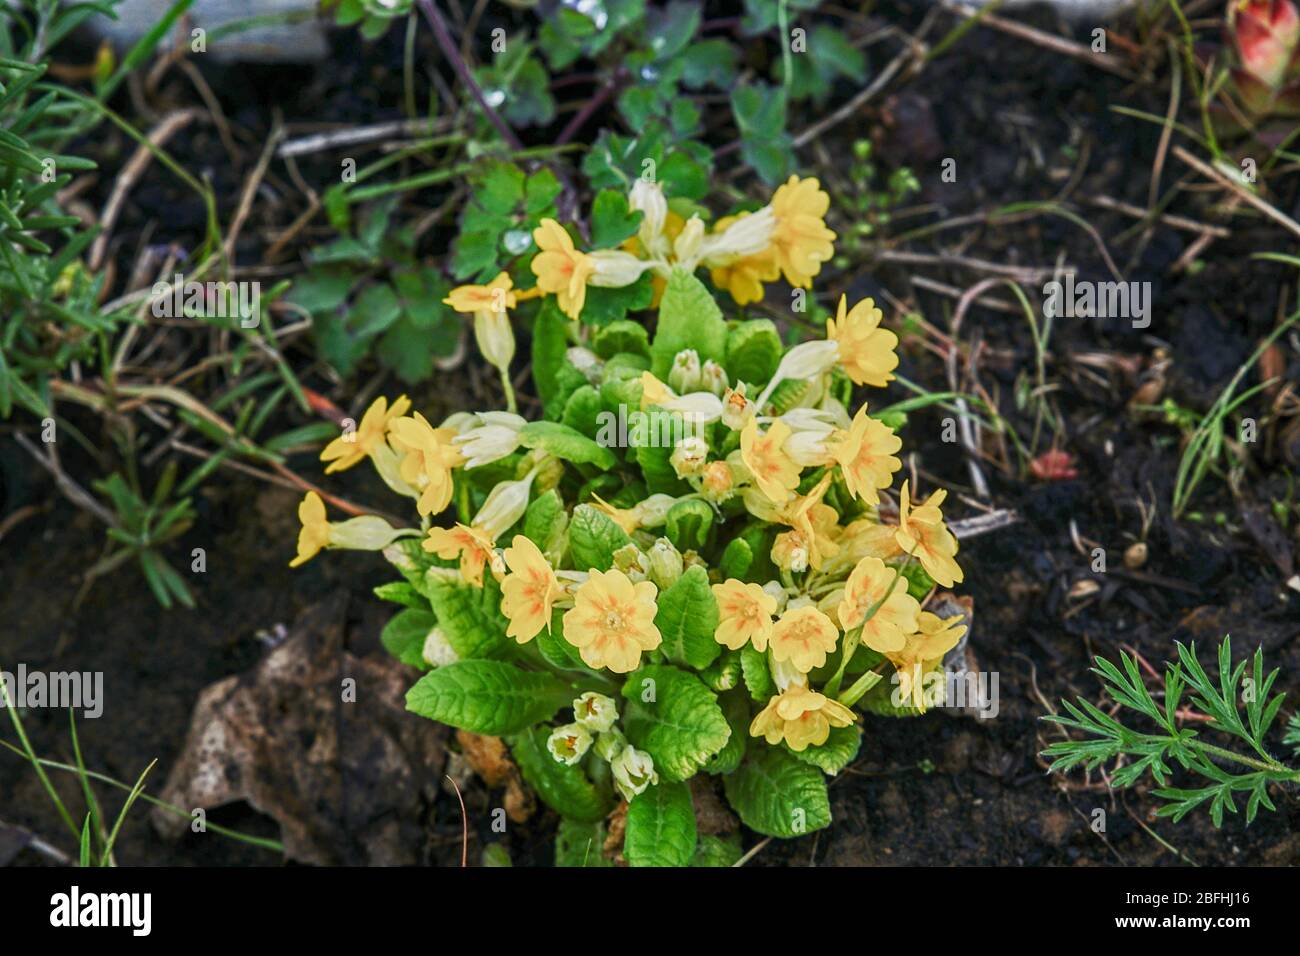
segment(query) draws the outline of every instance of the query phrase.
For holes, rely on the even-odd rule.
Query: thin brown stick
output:
[[[1237,181],[1223,172],[1199,159],[1183,147],[1176,145],[1172,148],[1175,156],[1193,169],[1231,191],[1243,200],[1294,234],[1300,237],[1300,224],[1285,214]]]

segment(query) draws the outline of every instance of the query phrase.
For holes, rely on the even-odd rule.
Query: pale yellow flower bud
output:
[[[688,436],[677,443],[669,459],[672,466],[678,478],[685,478],[698,475],[702,472],[707,462],[709,447],[706,441],[698,436]]]
[[[685,349],[676,354],[668,376],[668,383],[670,387],[679,393],[693,392],[701,388],[701,365],[698,354],[694,349]]]

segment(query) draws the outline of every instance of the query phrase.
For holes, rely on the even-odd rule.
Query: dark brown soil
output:
[[[1152,817],[1153,800],[1141,790],[1112,795],[1097,777],[1048,778],[1037,753],[1059,733],[1039,718],[1063,696],[1099,697],[1089,658],[1133,647],[1157,669],[1179,640],[1208,648],[1229,632],[1238,651],[1262,645],[1283,689],[1300,683],[1300,594],[1287,588],[1279,541],[1295,549],[1293,477],[1281,453],[1283,426],[1262,395],[1241,410],[1266,424],[1235,497],[1219,474],[1208,477],[1191,506],[1201,520],[1172,519],[1170,503],[1181,448],[1177,429],[1127,407],[1162,355],[1169,360],[1160,396],[1203,412],[1278,319],[1295,308],[1293,270],[1249,258],[1253,251],[1296,251],[1295,238],[1256,217],[1231,219],[1231,236],[1209,245],[1195,274],[1169,271],[1195,235],[1158,224],[1144,242],[1132,219],[1091,205],[1100,196],[1144,207],[1160,128],[1109,110],[1119,104],[1163,115],[1165,95],[990,30],[976,29],[902,88],[907,97],[873,105],[827,136],[826,160],[864,136],[892,146],[891,157],[914,168],[935,211],[892,227],[892,232],[1027,200],[1066,202],[1097,229],[1126,279],[1153,283],[1152,324],[1140,331],[1119,320],[1058,319],[1048,350],[1047,375],[1063,428],[1043,431],[1034,454],[1057,446],[1075,456],[1077,479],[1045,483],[985,463],[993,505],[1017,510],[1019,523],[963,545],[964,586],[977,608],[972,644],[981,667],[999,674],[1000,713],[988,722],[942,713],[907,722],[867,716],[862,756],[832,787],[833,827],[804,840],[768,844],[753,865],[975,864],[1040,865],[1178,864],[1294,864],[1300,862],[1300,803],[1294,793],[1275,792],[1279,812],[1214,828],[1201,812],[1176,825]],[[223,676],[244,671],[266,651],[261,638],[328,594],[348,591],[351,646],[371,650],[388,611],[369,591],[387,578],[382,560],[353,553],[291,572],[294,494],[229,476],[208,483],[199,497],[200,519],[170,555],[183,565],[191,547],[208,548],[208,572],[191,576],[200,610],[163,612],[132,568],[97,583],[82,606],[73,607],[80,572],[101,555],[101,529],[58,498],[18,448],[5,443],[6,513],[28,502],[51,502],[49,510],[17,526],[0,551],[0,661],[51,669],[104,670],[109,707],[101,720],[79,722],[86,763],[126,782],[156,758],[154,793],[177,756],[197,693]],[[1065,217],[1041,216],[944,232],[907,245],[907,250],[1050,268],[1061,255],[1088,279],[1110,278],[1095,240]],[[1026,442],[1034,412],[1016,405],[1017,378],[1034,375],[1034,351],[1024,317],[975,307],[965,317],[958,337],[963,348],[980,343],[979,379]],[[955,302],[913,284],[916,275],[965,289],[984,276],[959,266],[880,263],[836,282],[856,294],[892,294],[946,333]],[[130,864],[273,864],[276,855],[211,835],[164,843],[137,811],[118,840],[118,858]],[[904,437],[924,478],[953,489],[946,511],[956,518],[976,513],[965,455],[940,439],[943,411],[913,414]],[[362,94],[375,63],[349,44],[336,65],[342,85],[312,79],[289,116],[312,110],[358,122],[387,117],[386,96]],[[0,752],[0,821],[29,829],[70,853],[75,849],[35,778],[13,755]],[[427,813],[432,863],[455,864],[460,853],[460,812],[445,792]],[[516,864],[549,864],[553,816],[541,815],[503,838]],[[24,717],[35,747],[45,756],[71,760],[66,715],[29,711]],[[905,342],[901,374],[934,390],[946,389],[943,364],[913,336]],[[488,815],[501,796],[474,789],[467,795],[473,861],[494,840]],[[126,235],[169,206],[168,229],[191,236],[166,191],[153,199],[143,194],[120,228]],[[265,131],[269,109],[252,84],[233,88],[232,119]],[[1212,195],[1187,188],[1167,211],[1216,225]],[[1292,507],[1292,528],[1250,533],[1244,519],[1276,501]],[[267,837],[276,827],[245,807],[213,814],[214,821]],[[1297,175],[1272,182],[1277,207],[1296,215]],[[1146,541],[1150,558],[1140,570],[1125,570],[1120,556],[1137,540]],[[1287,382],[1300,380],[1295,338],[1281,341]],[[468,391],[443,384],[429,398],[452,411]],[[914,30],[923,12],[900,5],[881,14]],[[1109,571],[1093,575],[1087,550],[1105,547]],[[942,157],[957,159],[957,183],[940,181]],[[1189,172],[1170,159],[1163,182],[1180,182]],[[1069,596],[1081,579],[1100,585],[1090,598]],[[62,774],[59,790],[77,806],[75,780]],[[886,52],[872,48],[872,71],[884,68]],[[1106,814],[1103,834],[1091,829],[1098,808]],[[1047,15],[1030,14],[1032,22],[1053,30]],[[1014,302],[996,286],[988,295]]]

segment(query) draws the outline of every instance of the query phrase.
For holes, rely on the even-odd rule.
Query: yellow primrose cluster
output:
[[[716,286],[727,290],[739,305],[763,299],[763,284],[783,277],[793,287],[808,288],[824,262],[831,258],[836,234],[824,224],[830,200],[815,178],[789,177],[761,210],[720,218],[710,231],[696,212],[685,218],[672,210],[659,184],[639,178],[628,192],[628,209],[643,213],[638,231],[618,249],[579,251],[567,229],[553,219],[542,219],[532,235],[539,252],[531,259],[530,268],[536,278],[535,288],[522,292],[513,289],[513,281],[504,271],[487,284],[457,287],[444,302],[457,311],[474,316],[476,335],[483,353],[493,365],[503,369],[513,354],[513,336],[505,347],[508,311],[525,298],[554,294],[561,310],[572,319],[580,319],[589,287],[624,288],[638,281],[647,271],[653,275],[657,299],[673,270],[706,268]]]
[[[918,502],[906,480],[898,492],[896,521],[881,520],[882,495],[902,468],[900,439],[863,404],[851,416],[830,387],[837,369],[858,385],[883,386],[894,377],[897,337],[881,326],[882,313],[869,298],[851,307],[843,297],[823,339],[790,347],[762,392],[750,399],[743,383],[721,379],[701,388],[697,357],[682,352],[667,383],[644,371],[639,379],[642,409],[673,412],[715,428],[679,440],[669,461],[691,491],[682,497],[654,493],[630,508],[618,508],[594,495],[590,504],[613,520],[634,543],[609,569],[560,566],[570,551],[562,546],[547,553],[525,534],[498,540],[521,520],[541,483],[554,488],[563,465],[536,448],[521,455],[516,478],[496,483],[470,522],[434,527],[431,521],[453,501],[461,473],[519,452],[524,419],[510,412],[457,413],[435,428],[404,398],[375,400],[355,430],[331,442],[321,456],[333,473],[369,459],[389,487],[414,501],[422,527],[396,530],[375,516],[331,524],[315,492],[303,500],[296,566],[326,547],[384,548],[401,536],[420,536],[424,550],[456,564],[466,586],[482,588],[489,573],[499,585],[507,638],[523,646],[561,621],[562,637],[592,671],[623,675],[658,659],[663,639],[657,624],[659,590],[704,558],[653,534],[678,502],[699,499],[728,521],[758,520],[776,529],[769,555],[779,577],[762,584],[710,573],[718,612],[715,642],[733,653],[750,647],[767,661],[777,692],[751,721],[750,735],[799,751],[825,743],[832,729],[851,725],[857,694],[839,692],[839,674],[828,694],[813,689],[814,673],[864,646],[892,663],[905,695],[923,712],[922,678],[966,632],[958,617],[941,620],[910,594],[905,569],[915,563],[944,588],[963,580],[956,540],[943,519],[943,489]],[[817,265],[820,213],[800,213],[810,187],[793,179],[774,199],[768,217],[781,226],[765,232],[764,254],[802,279]],[[543,288],[580,307],[583,287],[600,274],[599,261],[573,253],[566,233],[553,224],[541,228]],[[558,729],[552,752],[565,761],[591,744],[587,726]],[[800,406],[778,412],[767,400],[786,379],[805,383]],[[649,756],[627,753],[625,773],[643,783],[654,776]],[[858,503],[847,523],[825,499],[833,485]],[[467,309],[479,305],[495,316],[491,300],[461,289],[451,297]],[[508,307],[511,293],[508,278],[494,287]],[[642,237],[652,251],[662,234]]]

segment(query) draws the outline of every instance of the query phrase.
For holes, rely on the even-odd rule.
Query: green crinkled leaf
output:
[[[713,522],[714,512],[707,502],[697,499],[689,499],[675,503],[669,510],[665,522],[666,535],[679,551],[698,550],[703,548]]]
[[[577,464],[591,464],[606,470],[614,468],[617,464],[617,459],[613,452],[575,429],[561,423],[548,421],[529,422],[519,432],[520,443],[526,448],[542,450],[562,460]]]
[[[740,687],[743,681],[742,674],[741,656],[739,651],[725,650],[714,663],[701,670],[700,675],[708,687],[716,692],[721,693]]]
[[[728,801],[746,826],[764,835],[786,838],[802,836],[830,825],[831,817],[825,776],[815,767],[799,760],[781,748],[756,745],[736,772],[723,778]]]
[[[653,375],[665,382],[676,356],[682,350],[695,349],[701,362],[711,359],[721,365],[726,364],[727,328],[713,296],[699,279],[680,269],[675,269],[668,282],[661,300],[658,321],[651,351]]]
[[[690,865],[696,851],[697,831],[693,803],[689,787],[684,783],[661,782],[634,797],[628,806],[623,854],[631,867],[684,867]]]
[[[562,424],[575,430],[590,439],[595,440],[599,434],[600,420],[603,405],[598,391],[592,385],[583,385],[569,396],[560,419]]]
[[[425,592],[448,642],[461,659],[497,657],[509,651],[512,645],[505,635],[509,623],[500,610],[500,587],[491,575],[485,575],[483,587],[477,588],[461,580],[457,573],[441,568],[432,568],[425,574]]]
[[[743,857],[743,850],[739,834],[733,833],[726,836],[707,834],[699,834],[695,855],[691,863],[692,867],[703,868],[732,867]]]
[[[720,560],[719,567],[723,579],[735,578],[744,581],[746,573],[753,562],[753,552],[748,542],[742,538],[733,538],[726,547]]]
[[[686,494],[690,489],[689,485],[678,477],[670,461],[677,437],[687,435],[684,418],[679,414],[652,409],[645,412],[634,411],[629,417],[629,443],[633,445],[637,459],[650,492],[677,495]]]
[[[644,372],[649,370],[650,362],[648,357],[629,352],[619,352],[612,356],[606,363],[606,374],[620,376],[629,374],[638,378]]]
[[[720,698],[721,707],[731,729],[731,734],[725,747],[706,765],[705,770],[712,774],[729,774],[736,770],[743,761],[749,744],[750,706],[743,691],[722,694]]]
[[[403,663],[423,670],[429,668],[423,657],[423,648],[428,635],[438,623],[437,616],[428,610],[418,609],[406,609],[398,613],[388,621],[381,633],[381,641],[390,654]]]
[[[602,190],[596,196],[592,205],[590,223],[593,249],[608,249],[618,247],[627,239],[636,234],[641,222],[643,214],[638,210],[630,210],[626,193],[615,190]]]
[[[562,536],[567,528],[568,518],[558,491],[552,489],[532,500],[524,516],[524,535],[528,538],[544,553],[554,553],[558,551]]]
[[[810,387],[808,380],[786,378],[777,385],[770,396],[768,401],[774,414],[779,415],[787,412],[798,405]]]
[[[581,823],[593,823],[601,821],[612,810],[612,797],[593,783],[579,764],[570,766],[556,761],[545,746],[551,730],[546,727],[535,727],[510,739],[511,752],[524,778],[543,802],[565,817]]]
[[[607,834],[602,822],[585,822],[564,818],[560,822],[556,833],[554,866],[564,868],[606,868],[614,866],[603,854],[603,846]]]
[[[787,749],[795,757],[803,762],[817,767],[830,777],[838,774],[856,758],[860,748],[862,739],[861,727],[855,725],[848,727],[832,727],[827,741],[820,746],[811,746],[800,752]]]
[[[408,710],[433,720],[475,733],[493,735],[518,733],[531,725],[551,718],[559,709],[572,701],[573,689],[549,674],[525,671],[507,662],[487,660],[461,660],[425,674],[408,692],[406,700]]]
[[[775,685],[771,676],[766,654],[758,651],[751,644],[746,644],[741,650],[741,660],[743,680],[753,700],[765,703],[776,693]]]
[[[610,287],[588,286],[581,316],[582,322],[587,325],[602,326],[625,318],[628,312],[648,308],[653,299],[653,284],[651,272],[646,271],[635,282],[623,287]]]
[[[534,322],[532,346],[532,373],[538,394],[549,417],[557,417],[562,406],[561,397],[560,368],[565,365],[568,342],[566,332],[568,320],[560,310],[553,297],[548,297],[543,303]]]
[[[935,582],[920,564],[914,562],[904,564],[898,567],[899,571],[907,581],[907,587],[909,595],[918,600],[922,600],[935,586]]]
[[[416,591],[427,598],[429,594],[425,576],[434,565],[433,556],[422,550],[421,541],[410,536],[396,540],[382,551],[384,557]]]
[[[554,610],[550,629],[544,629],[536,635],[537,648],[548,664],[563,669],[581,668],[586,666],[582,660],[578,649],[565,638],[564,633],[563,618],[565,611],[558,608]]]
[[[729,331],[727,339],[725,368],[733,382],[743,381],[752,385],[764,385],[775,372],[784,351],[781,340],[774,323],[766,319],[758,319],[740,323]]]
[[[389,582],[374,588],[373,593],[383,600],[394,602],[413,609],[429,611],[430,607],[428,600],[411,584],[405,581]]]
[[[575,569],[607,571],[613,566],[613,553],[631,541],[628,535],[607,515],[590,505],[582,504],[574,509],[569,531],[570,551]]]
[[[634,745],[650,754],[661,778],[670,782],[685,780],[702,768],[707,761],[724,748],[730,735],[730,729],[716,697],[697,677],[671,666],[649,664],[630,675],[621,691],[628,702],[624,709],[623,720],[625,732]]]
[[[696,565],[685,571],[678,580],[658,595],[658,610],[654,621],[663,639],[661,650],[673,662],[686,664],[697,670],[707,667],[718,657],[722,649],[714,637],[719,617],[717,603],[710,587],[707,573],[702,566]]]
[[[599,329],[594,337],[592,346],[597,355],[607,360],[620,353],[630,353],[650,358],[650,349],[648,333],[641,323],[626,319],[613,322]]]

